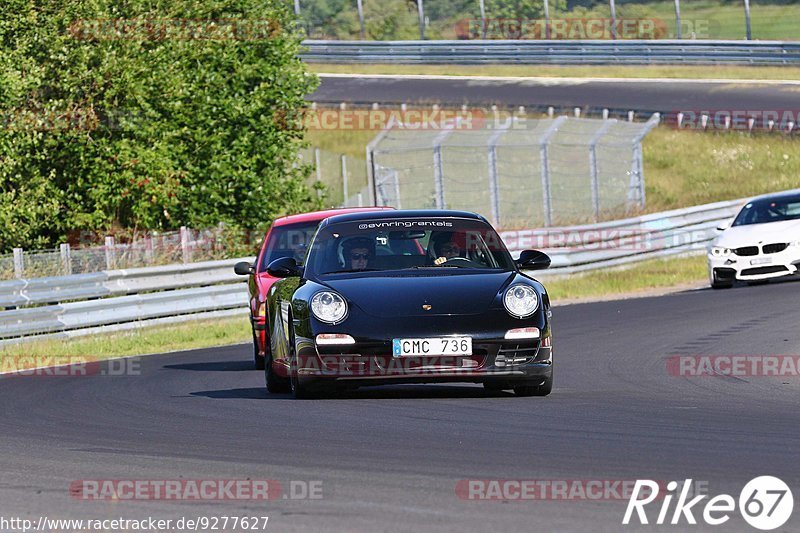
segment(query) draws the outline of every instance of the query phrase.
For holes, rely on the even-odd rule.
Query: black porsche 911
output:
[[[292,392],[298,399],[341,388],[392,383],[459,382],[481,383],[488,390],[512,389],[519,396],[548,395],[552,388],[553,370],[550,302],[544,286],[521,271],[547,268],[551,260],[542,252],[526,249],[515,262],[495,230],[482,216],[468,212],[435,210],[367,212],[332,216],[321,222],[309,248],[304,266],[290,256],[273,261],[268,268],[269,275],[282,278],[271,287],[267,300],[271,321],[271,361],[266,362],[266,382],[269,392]]]

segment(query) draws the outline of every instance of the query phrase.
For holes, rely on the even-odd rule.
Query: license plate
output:
[[[393,339],[393,357],[416,356],[466,355],[472,355],[472,341],[471,337],[435,337],[431,338],[417,338]]]
[[[751,265],[756,265],[771,264],[772,262],[772,258],[755,258],[757,259],[752,259],[750,262]]]

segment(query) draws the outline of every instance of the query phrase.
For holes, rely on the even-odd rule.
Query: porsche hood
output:
[[[498,293],[515,277],[516,273],[504,271],[489,273],[455,273],[447,275],[426,275],[421,273],[417,275],[387,276],[363,276],[332,280],[325,280],[324,284],[338,292],[368,315],[379,317],[386,317],[453,315],[474,315],[484,313],[491,307]]]

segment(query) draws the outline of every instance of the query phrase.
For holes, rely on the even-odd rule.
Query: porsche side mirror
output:
[[[539,270],[548,268],[551,263],[550,257],[546,254],[537,250],[525,250],[521,252],[519,259],[516,262],[517,267],[521,270]]]
[[[723,222],[719,224],[716,229],[720,231],[724,231],[728,229],[730,227],[730,223],[728,222]]]
[[[234,264],[234,272],[238,275],[249,275],[253,273],[253,266],[251,263],[244,261]]]
[[[301,275],[302,269],[293,257],[281,257],[273,261],[268,265],[267,272],[270,276],[280,278],[297,277]]]

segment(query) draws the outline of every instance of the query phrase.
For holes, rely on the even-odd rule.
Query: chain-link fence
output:
[[[643,137],[659,122],[658,114],[645,123],[562,117],[544,119],[512,118],[501,125],[487,124],[480,128],[460,129],[458,121],[452,127],[434,131],[423,131],[394,122],[369,145],[369,159],[374,179],[376,204],[404,208],[462,209],[482,213],[498,227],[508,229],[574,224],[614,218],[643,208],[645,202],[641,144]]]
[[[359,39],[382,40],[435,39],[726,39],[800,40],[800,4],[795,0],[534,0],[527,2],[515,2],[490,0],[417,0],[410,2],[399,0],[295,0],[294,5],[301,25],[310,39]]]
[[[311,164],[315,170],[310,174],[308,186],[312,186],[315,181],[324,184],[324,192],[320,190],[320,194],[325,194],[324,205],[331,207],[356,207],[368,205],[370,201],[367,172],[364,158],[358,158],[342,154],[338,154],[315,147],[310,147],[300,151],[300,159],[305,163]]]
[[[98,271],[205,261],[233,257],[245,251],[251,253],[258,249],[264,234],[260,232],[243,232],[239,230],[230,230],[221,224],[215,228],[204,230],[195,230],[184,227],[177,231],[159,233],[155,232],[121,236],[107,236],[102,239],[102,245],[88,243],[97,239],[97,235],[91,232],[75,236],[76,244],[61,244],[56,250],[24,250],[18,247],[10,254],[0,255],[0,279],[29,278],[89,273]]]

